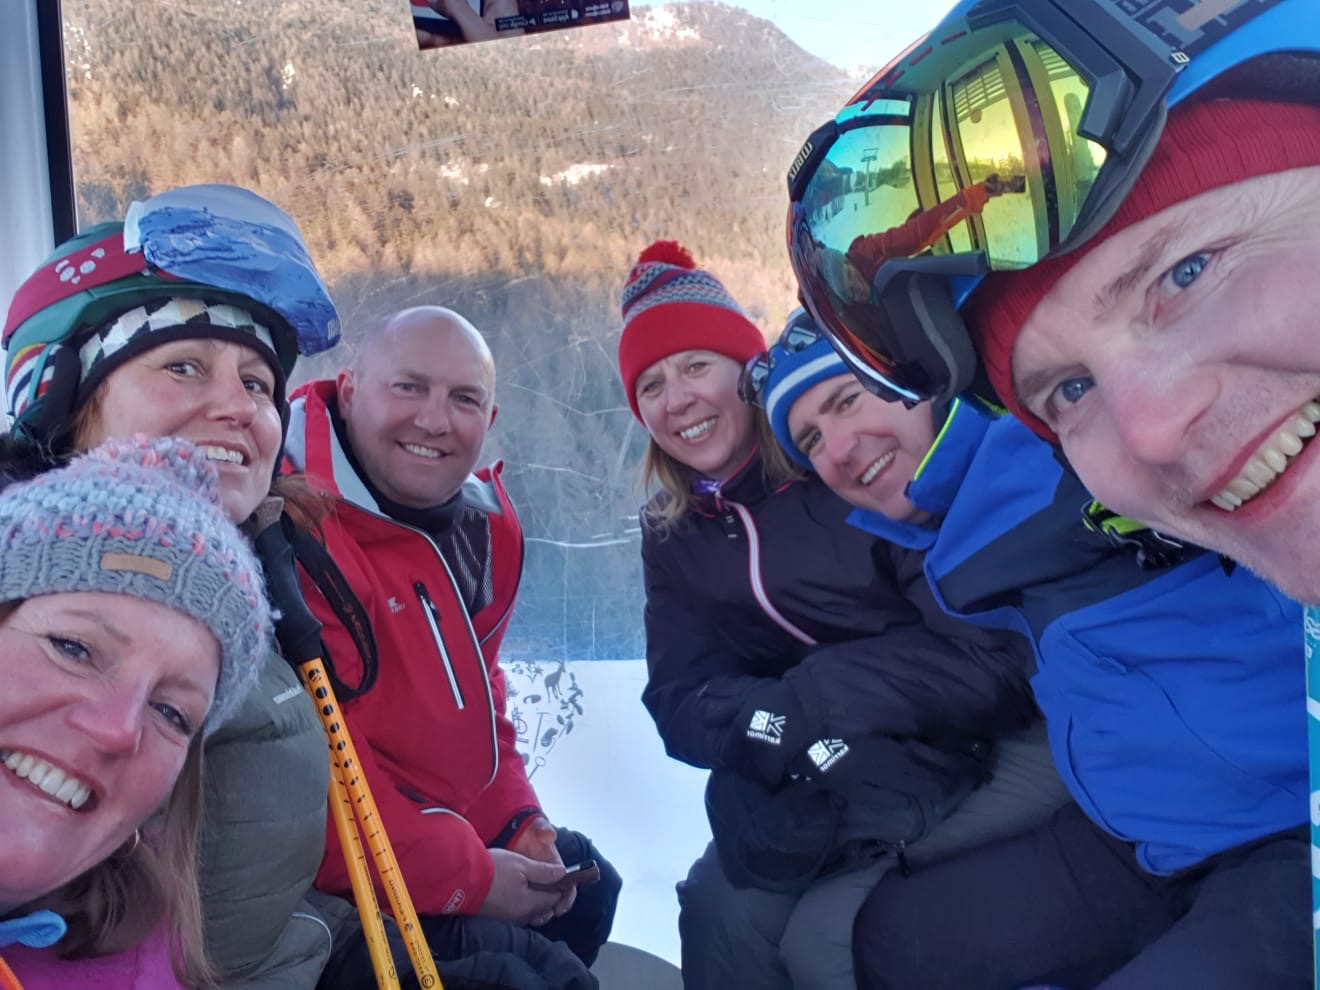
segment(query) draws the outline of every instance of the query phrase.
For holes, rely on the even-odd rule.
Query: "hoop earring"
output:
[[[134,830],[131,842],[127,849],[122,849],[116,853],[116,858],[126,859],[135,854],[141,845],[141,829]]]

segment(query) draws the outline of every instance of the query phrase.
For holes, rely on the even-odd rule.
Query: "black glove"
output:
[[[751,692],[734,722],[727,761],[728,768],[768,786],[774,787],[784,779],[789,763],[807,747],[813,731],[795,694],[789,686],[780,681]]]
[[[819,739],[807,746],[788,764],[787,773],[856,800],[870,792],[885,792],[926,801],[939,801],[980,782],[990,748],[978,740],[938,747],[916,738],[873,735],[851,739]]]

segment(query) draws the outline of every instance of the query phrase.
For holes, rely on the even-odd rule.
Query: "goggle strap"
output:
[[[926,330],[927,342],[936,352],[947,371],[948,379],[940,393],[932,396],[932,402],[948,403],[972,385],[978,365],[978,358],[965,324],[948,295],[945,283],[936,283],[945,292],[938,294],[918,290],[913,293],[914,308],[922,325]]]

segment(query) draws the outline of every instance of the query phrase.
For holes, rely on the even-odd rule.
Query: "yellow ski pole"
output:
[[[389,946],[366,859],[352,811],[351,801],[335,761],[331,757],[331,780],[328,800],[335,827],[347,866],[355,902],[362,922],[365,938],[379,990],[400,990],[400,984]]]
[[[425,990],[444,990],[426,941],[418,917],[367,782],[361,772],[351,738],[343,721],[321,657],[314,657],[298,667],[307,689],[312,696],[330,741],[332,770],[345,788],[359,826],[364,834],[396,921],[399,926],[420,985]]]
[[[342,810],[343,804],[333,782],[337,779],[345,789],[357,822],[363,831],[422,990],[443,990],[443,986],[395,857],[358,760],[322,660],[321,625],[307,606],[296,577],[294,553],[286,527],[293,525],[286,515],[265,529],[254,541],[265,575],[269,598],[279,608],[276,631],[284,656],[297,670],[310,694],[329,740],[332,770],[331,806]],[[371,927],[370,915],[375,915],[375,924],[381,924],[374,896],[370,904],[357,903],[365,931]],[[352,876],[352,841],[342,848]],[[383,975],[377,970],[378,984]]]

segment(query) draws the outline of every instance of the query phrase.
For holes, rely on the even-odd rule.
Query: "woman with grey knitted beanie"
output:
[[[272,634],[260,565],[223,508],[216,468],[201,450],[185,440],[141,438],[107,442],[68,464],[0,491],[0,681],[0,856],[0,945],[44,946],[60,939],[83,900],[114,890],[133,902],[145,934],[167,913],[174,926],[198,920],[196,864],[202,741],[238,705],[255,682]],[[38,984],[22,964],[24,951],[4,948],[31,987]],[[174,983],[167,964],[157,986]]]

